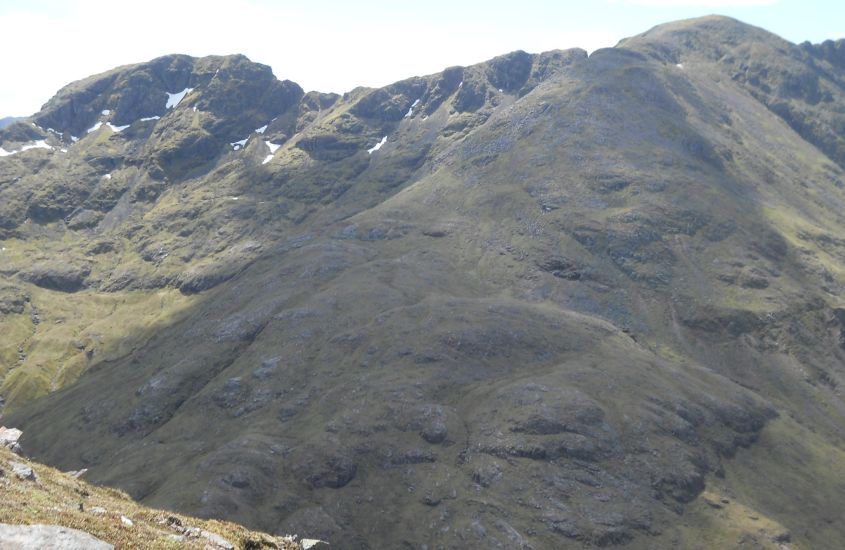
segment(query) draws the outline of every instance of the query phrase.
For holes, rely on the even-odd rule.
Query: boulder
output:
[[[0,550],[39,550],[47,548],[54,550],[113,550],[113,546],[85,532],[56,525],[18,525],[0,524]]]
[[[11,451],[19,454],[21,450],[20,446],[18,442],[22,434],[21,430],[13,428],[0,427],[0,447],[9,448]]]
[[[35,473],[32,468],[25,464],[13,461],[8,464],[12,468],[12,473],[17,477],[22,480],[29,481],[36,481],[37,477]]]

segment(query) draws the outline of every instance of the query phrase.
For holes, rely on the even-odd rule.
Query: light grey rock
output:
[[[202,537],[209,541],[214,548],[219,548],[225,550],[234,550],[234,545],[225,539],[221,536],[214,533],[202,530],[200,534]]]
[[[60,526],[50,525],[18,525],[0,524],[0,550],[40,550],[48,548],[52,550],[113,550],[113,546],[85,532]]]
[[[25,464],[13,461],[8,464],[12,468],[12,473],[20,479],[22,480],[35,481],[37,477],[34,471],[30,467]]]
[[[21,430],[13,428],[0,427],[0,447],[8,448],[13,452],[20,454],[20,447],[18,442],[22,434]]]

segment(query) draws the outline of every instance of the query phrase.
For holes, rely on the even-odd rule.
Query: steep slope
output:
[[[215,550],[233,548],[301,550],[303,545],[293,537],[273,537],[263,533],[252,532],[240,526],[225,522],[200,520],[139,506],[123,493],[113,489],[94,486],[80,479],[79,472],[64,473],[25,459],[0,446],[0,505],[0,543],[5,548],[21,548],[23,540],[11,541],[4,536],[8,534],[7,525],[54,525],[81,531],[118,548],[166,549],[170,548],[211,549]]]
[[[713,17],[665,25],[605,50],[510,54],[482,64],[338,96],[302,92],[296,85],[256,77],[270,73],[240,57],[195,60],[177,55],[71,84],[30,121],[1,132],[4,150],[20,151],[0,161],[5,254],[7,355],[15,361],[3,386],[9,423],[24,426],[34,455],[65,468],[91,467],[91,479],[122,487],[144,502],[281,532],[306,532],[343,548],[446,547],[558,548],[623,544],[633,547],[834,547],[845,535],[834,513],[843,503],[843,358],[843,168],[840,154],[843,68],[831,47],[797,46],[731,19]],[[194,88],[170,109],[163,103],[186,88]],[[35,402],[30,398],[79,380]],[[67,445],[84,434],[89,447]]]

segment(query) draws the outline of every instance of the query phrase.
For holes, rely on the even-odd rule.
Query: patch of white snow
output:
[[[106,109],[101,111],[101,114],[107,116],[111,114],[111,111],[108,109]]]
[[[406,114],[405,113],[405,118],[408,118],[412,116],[414,107],[415,107],[420,103],[421,99],[422,98],[417,98],[413,103]]]
[[[262,164],[266,164],[270,162],[274,157],[274,153],[281,147],[281,145],[275,144],[265,140],[264,142],[267,146],[270,151],[270,154],[266,156],[262,163]]]
[[[78,137],[71,135],[71,139],[74,143],[78,141],[79,139]]]
[[[131,125],[117,126],[116,126],[110,123],[107,123],[107,125],[112,131],[117,133],[122,131],[129,127]]]
[[[684,68],[683,63],[679,63],[675,65],[677,66],[676,67],[680,69],[683,69]]]
[[[96,124],[87,130],[87,134],[88,132],[89,134],[98,130],[104,124],[101,122],[97,122]]]
[[[153,116],[149,117],[144,117],[139,120],[141,121],[146,121],[159,120],[160,118],[160,116]]]
[[[242,140],[234,142],[229,143],[233,148],[233,150],[237,151],[244,147],[247,142],[249,138],[247,137]]]
[[[0,147],[0,157],[8,156],[14,154],[14,152],[10,152],[5,150],[4,148]]]
[[[371,148],[367,150],[368,154],[372,154],[374,152],[378,150],[385,144],[387,140],[387,136],[384,136],[381,141]]]
[[[256,133],[263,134],[266,130],[268,126],[269,125],[265,125],[261,127],[256,129],[255,130]]]
[[[193,88],[186,88],[180,92],[175,93],[171,93],[167,92],[168,98],[165,106],[167,109],[174,108],[178,105],[187,94],[193,91]]]
[[[31,143],[27,144],[21,147],[20,152],[31,149],[39,148],[51,150],[54,149],[50,145],[46,144],[46,140],[38,140]]]
[[[106,173],[108,174],[102,175],[103,179],[110,180],[112,178],[112,174],[110,173]]]

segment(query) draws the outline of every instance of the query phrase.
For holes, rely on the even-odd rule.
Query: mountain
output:
[[[2,117],[4,118],[0,118],[0,129],[10,125],[16,122],[22,118],[20,117]]]
[[[269,532],[306,533],[340,548],[573,548],[624,545],[628,548],[834,548],[845,536],[838,512],[845,504],[845,408],[840,389],[845,381],[845,189],[845,75],[841,42],[797,46],[739,21],[717,16],[665,24],[606,49],[507,54],[487,62],[341,95],[311,93],[241,56],[197,58],[170,56],[104,73],[66,86],[32,118],[0,130],[0,244],[4,423],[24,429],[23,445],[35,458],[64,469],[90,468],[89,480],[122,488],[145,504],[239,522]]]

